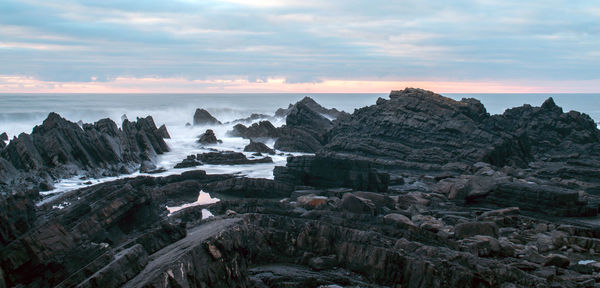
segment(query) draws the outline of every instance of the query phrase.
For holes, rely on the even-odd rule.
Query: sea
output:
[[[123,114],[130,120],[134,120],[138,117],[152,116],[157,126],[165,124],[171,136],[166,141],[172,151],[158,157],[156,161],[158,166],[163,167],[167,171],[154,176],[163,176],[200,168],[208,173],[231,173],[260,178],[274,178],[272,173],[274,166],[284,166],[290,153],[273,156],[274,164],[233,165],[208,165],[184,169],[173,169],[174,166],[188,155],[207,152],[211,149],[243,152],[243,147],[250,142],[243,138],[227,137],[226,133],[235,123],[210,127],[186,127],[186,123],[192,123],[196,108],[204,108],[223,123],[247,117],[254,113],[273,115],[278,108],[285,108],[307,96],[312,98],[326,108],[334,108],[352,113],[355,109],[374,104],[378,98],[388,98],[389,93],[352,94],[284,93],[278,94],[265,94],[0,94],[0,133],[7,132],[9,139],[21,133],[31,133],[33,127],[42,123],[50,112],[54,112],[71,121],[76,122],[92,123],[103,118],[110,118],[120,125]],[[505,109],[528,104],[539,106],[549,97],[553,97],[554,101],[566,112],[572,110],[583,112],[591,116],[597,124],[600,120],[600,94],[441,94],[454,99],[473,98],[480,100],[490,114],[502,114]],[[54,194],[71,190],[87,185],[77,175],[72,178],[59,180],[54,185],[56,189],[44,193]],[[216,136],[224,143],[206,147],[195,143],[197,137],[207,129],[214,129]],[[135,174],[93,180],[91,185],[123,177],[133,177],[141,174]],[[273,125],[278,126],[284,125],[284,119],[277,119]],[[265,144],[273,148],[274,141]],[[201,193],[199,199],[208,196]],[[248,153],[247,157],[254,157]]]

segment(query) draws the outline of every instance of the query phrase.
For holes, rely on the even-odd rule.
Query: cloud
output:
[[[0,75],[24,75],[48,82],[90,82],[92,77],[104,81],[121,77],[140,79],[150,77],[197,80],[232,77],[258,82],[268,79],[282,79],[287,84],[318,84],[327,79],[398,81],[462,81],[488,83],[527,80],[538,83],[600,79],[600,58],[596,49],[600,46],[600,5],[595,1],[578,1],[577,5],[565,0],[534,1],[498,0],[417,1],[349,0],[316,1],[282,0],[245,1],[238,0],[172,1],[81,1],[4,0],[0,4]]]

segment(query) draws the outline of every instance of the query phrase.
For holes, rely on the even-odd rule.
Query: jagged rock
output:
[[[219,152],[210,152],[196,155],[196,159],[205,164],[230,165],[248,164],[263,163],[273,163],[272,158],[268,157],[257,159],[248,159],[243,153],[230,151],[223,151]]]
[[[198,138],[197,143],[206,144],[215,144],[219,143],[220,140],[217,139],[212,129],[207,129],[202,135],[198,136]]]
[[[263,143],[261,142],[255,142],[251,140],[250,144],[244,147],[244,152],[251,152],[266,153],[271,155],[275,155],[275,151]]]
[[[286,125],[280,128],[280,133],[279,137],[275,143],[275,149],[292,152],[307,152],[314,153],[321,149],[325,142],[325,134],[332,126],[332,122],[317,112],[313,111],[306,105],[298,102],[289,112],[286,118]]]
[[[140,172],[143,173],[150,173],[156,170],[157,168],[157,166],[152,162],[147,160],[143,160],[140,166]]]
[[[6,148],[6,143],[4,142],[8,141],[8,136],[6,132],[5,132],[1,134],[0,135],[0,150],[4,148],[5,146]]]
[[[597,146],[600,133],[589,116],[575,112],[564,113],[550,99],[541,107],[524,106],[507,110],[504,114],[490,116],[479,101],[472,99],[457,101],[420,89],[409,88],[399,91],[391,91],[390,100],[379,99],[376,105],[358,109],[349,117],[337,122],[328,133],[328,143],[324,150],[340,153],[349,153],[382,160],[389,160],[384,164],[391,167],[402,167],[416,170],[442,170],[457,159],[467,164],[486,162],[496,166],[513,165],[521,167],[546,153],[566,155],[576,152],[580,155],[587,154],[583,150],[591,145]]]
[[[215,118],[207,111],[203,109],[198,108],[195,112],[193,119],[193,124],[194,126],[205,125],[221,125],[222,123]]]
[[[473,236],[478,235],[490,236],[495,238],[498,237],[498,226],[493,222],[489,222],[483,221],[481,222],[470,222],[457,224],[454,228],[455,237],[458,239],[461,239]]]
[[[124,121],[120,130],[111,119],[103,119],[93,124],[85,124],[81,127],[74,123],[66,120],[55,113],[50,113],[47,119],[40,125],[35,127],[30,135],[23,133],[11,141],[7,147],[0,152],[0,156],[6,160],[3,165],[9,165],[15,168],[6,167],[0,170],[0,179],[20,177],[19,172],[24,179],[19,183],[48,181],[32,175],[45,175],[53,179],[69,177],[87,171],[94,174],[96,170],[104,171],[107,175],[121,173],[123,167],[129,165],[134,167],[144,161],[153,159],[158,155],[170,150],[155,126],[152,117],[138,118],[136,122]],[[3,174],[15,170],[19,171],[17,175],[9,175]]]
[[[290,104],[288,108],[286,109],[281,108],[276,111],[275,114],[276,117],[284,117],[288,116],[295,107],[299,105],[304,105],[313,111],[320,114],[332,119],[338,118],[339,116],[347,113],[339,111],[334,108],[328,109],[323,107],[310,97],[306,96],[301,100],[294,104]]]
[[[163,138],[164,139],[170,139],[171,137],[165,125],[166,124],[164,124],[159,127],[158,132]]]
[[[270,116],[265,114],[252,113],[249,117],[232,120],[231,123],[235,123],[244,122],[246,123],[261,119],[265,119],[270,118]]]
[[[185,159],[181,162],[175,165],[174,168],[178,169],[182,168],[186,168],[199,166],[203,164],[201,162],[196,160],[196,155],[188,155],[186,159]]]
[[[240,137],[248,139],[274,138],[279,137],[280,133],[279,129],[274,126],[271,122],[267,121],[261,121],[257,123],[253,123],[249,128],[242,124],[237,124],[233,126],[233,130],[227,132],[229,136],[236,137]]]

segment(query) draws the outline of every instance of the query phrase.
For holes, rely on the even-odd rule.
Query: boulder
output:
[[[466,250],[480,257],[492,257],[500,254],[502,250],[499,242],[496,238],[488,236],[478,235],[477,235],[461,240],[461,245],[465,246]]]
[[[275,155],[275,151],[263,143],[261,142],[255,142],[251,140],[251,141],[248,145],[244,147],[244,152],[251,152],[266,153],[271,155]]]
[[[236,137],[240,137],[248,139],[276,138],[279,137],[280,133],[279,129],[274,126],[271,122],[267,121],[261,121],[257,123],[253,123],[249,128],[242,124],[237,124],[233,126],[233,130],[227,132],[229,136]]]
[[[416,227],[416,225],[407,217],[401,214],[395,213],[392,213],[385,215],[383,219],[385,224],[390,224],[395,225],[400,228],[407,229],[412,227]]]
[[[206,144],[215,144],[219,143],[219,141],[215,135],[213,130],[211,129],[207,129],[204,133],[199,136],[198,137],[197,143]]]
[[[173,167],[177,169],[184,168],[194,167],[202,165],[202,163],[196,159],[196,155],[188,155],[186,159],[185,159],[181,162],[176,164],[176,165]]]
[[[193,121],[193,126],[210,125],[221,125],[222,123],[215,118],[207,111],[203,109],[197,108],[194,114]]]
[[[346,193],[342,198],[341,204],[340,208],[344,210],[352,213],[363,214],[367,214],[376,215],[376,207],[371,200],[366,199],[355,195],[351,193]]]
[[[550,255],[546,256],[546,260],[544,261],[543,266],[554,266],[562,268],[566,268],[570,265],[570,261],[569,258],[561,254],[548,254]]]

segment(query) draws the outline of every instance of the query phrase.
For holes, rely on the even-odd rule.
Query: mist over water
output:
[[[22,132],[30,133],[33,127],[40,124],[50,112],[56,112],[67,119],[74,122],[81,120],[86,123],[92,123],[103,118],[112,118],[120,127],[122,114],[126,114],[131,121],[138,117],[153,116],[157,127],[165,123],[170,132],[175,126],[182,126],[191,121],[196,108],[204,108],[222,122],[226,122],[246,117],[253,113],[258,113],[271,115],[279,108],[286,108],[290,103],[294,103],[308,95],[325,107],[331,107],[351,113],[357,108],[375,104],[377,97],[387,98],[388,93],[372,94],[293,94],[283,93],[281,94],[0,94],[0,132],[7,132],[11,138]],[[575,110],[589,114],[596,122],[600,121],[600,94],[446,94],[444,95],[458,100],[462,98],[475,98],[480,100],[491,114],[501,114],[505,109],[527,104],[539,107],[547,97],[553,97],[556,103],[566,111]]]

